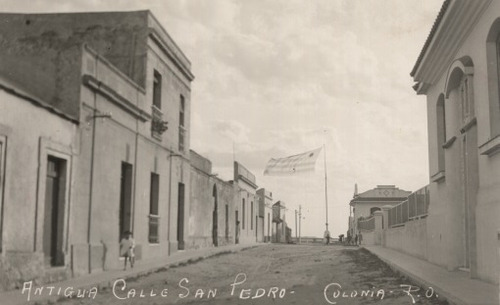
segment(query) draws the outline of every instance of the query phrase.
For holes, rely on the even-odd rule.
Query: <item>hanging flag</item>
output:
[[[264,175],[293,175],[298,173],[314,171],[316,161],[322,148],[320,148],[300,154],[278,159],[273,158],[269,160],[264,171]]]

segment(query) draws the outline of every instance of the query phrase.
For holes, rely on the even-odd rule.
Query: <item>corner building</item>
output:
[[[15,121],[2,119],[0,134],[1,149],[5,150],[5,169],[13,168],[18,162],[17,158],[26,158],[26,172],[4,171],[5,195],[0,197],[2,266],[9,266],[15,270],[35,260],[41,261],[41,271],[35,273],[42,282],[104,270],[119,268],[124,263],[119,256],[119,242],[124,231],[133,231],[136,242],[136,256],[138,260],[163,257],[185,248],[190,206],[190,103],[191,83],[194,79],[188,59],[152,14],[148,11],[53,14],[1,14],[0,41],[0,74],[33,96],[58,116],[39,122],[42,116]],[[14,143],[26,137],[16,132],[27,128],[39,131],[38,145],[26,144],[25,148],[34,150],[33,156],[17,155]],[[10,195],[17,189],[29,193],[22,203]],[[45,130],[54,125],[51,120],[65,121],[48,135],[44,137]],[[23,262],[10,256],[14,252],[26,258]],[[61,237],[51,235],[54,223]]]

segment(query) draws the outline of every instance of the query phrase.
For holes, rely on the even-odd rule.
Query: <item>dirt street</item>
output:
[[[95,299],[71,299],[59,300],[64,304],[200,304],[377,304],[383,305],[422,304],[448,304],[440,299],[430,287],[420,288],[412,285],[408,280],[391,271],[385,264],[365,250],[353,247],[314,245],[264,245],[234,254],[226,254],[160,271],[143,277],[114,282],[114,287],[99,290]]]

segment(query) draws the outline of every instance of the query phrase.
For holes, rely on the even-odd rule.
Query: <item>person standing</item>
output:
[[[328,245],[330,241],[330,232],[327,230],[325,230],[324,235],[326,245]]]
[[[122,256],[125,258],[124,265],[124,270],[126,270],[127,262],[129,259],[131,268],[133,268],[135,260],[134,247],[135,249],[135,241],[134,241],[132,232],[128,231],[126,231],[125,233],[124,231],[124,236],[120,242],[120,256]]]

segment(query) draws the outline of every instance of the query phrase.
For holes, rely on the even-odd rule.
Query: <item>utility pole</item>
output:
[[[302,217],[301,214],[302,216],[301,211],[301,205],[299,205],[299,214],[298,212],[299,220],[299,245],[301,242],[301,221]]]
[[[298,241],[298,237],[297,224],[297,213],[298,213],[296,209],[295,210],[295,229],[296,241]]]

